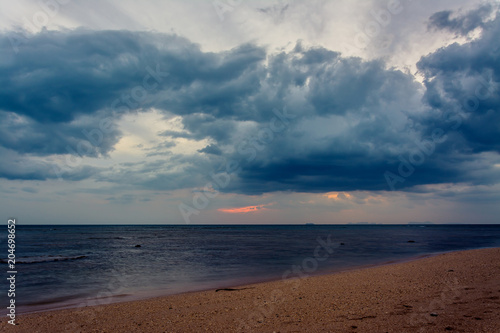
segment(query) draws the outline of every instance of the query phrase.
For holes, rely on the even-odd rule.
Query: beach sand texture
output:
[[[236,290],[214,290],[176,295],[145,300],[21,315],[16,317],[16,327],[7,323],[7,317],[1,319],[0,332],[237,332],[472,332],[500,333],[500,247],[447,253],[402,263],[359,269],[338,273],[291,280],[283,280],[231,288]]]

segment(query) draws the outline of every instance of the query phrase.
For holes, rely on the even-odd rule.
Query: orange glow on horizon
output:
[[[221,208],[217,209],[218,211],[226,213],[230,213],[234,214],[239,213],[244,213],[255,212],[265,210],[269,210],[264,206],[268,206],[273,204],[264,204],[262,205],[248,206],[244,207],[232,208]]]
[[[330,193],[326,193],[325,196],[330,199],[351,199],[353,196],[351,194],[344,192],[328,192]]]

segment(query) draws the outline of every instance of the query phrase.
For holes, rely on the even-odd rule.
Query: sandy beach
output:
[[[16,317],[16,327],[7,323],[7,318],[2,318],[0,328],[2,332],[243,332],[457,332],[500,332],[500,248],[492,248],[448,253],[402,263],[392,264],[326,275],[277,281],[224,289],[176,295],[145,300],[21,315]]]

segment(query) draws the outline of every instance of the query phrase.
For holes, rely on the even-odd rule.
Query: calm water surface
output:
[[[16,300],[18,313],[68,306],[88,305],[221,287],[281,278],[284,272],[296,266],[303,272],[304,266],[313,275],[365,265],[370,265],[448,251],[500,246],[500,225],[336,225],[199,226],[124,226],[34,226],[18,225],[16,235],[16,257],[17,261]],[[319,244],[318,238],[326,242],[328,237],[337,245],[325,261],[311,261]],[[7,277],[7,228],[1,231],[0,247],[4,253],[1,257],[4,274]],[[7,306],[7,281],[3,278],[0,287],[6,296],[1,298],[2,309]],[[319,255],[324,256],[328,253],[320,248]]]

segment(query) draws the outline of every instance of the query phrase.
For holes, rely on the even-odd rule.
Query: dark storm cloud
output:
[[[162,159],[150,162],[140,163],[131,166],[122,164],[116,167],[106,170],[95,176],[98,181],[104,181],[124,185],[129,185],[133,188],[140,188],[165,191],[200,186],[211,171],[213,166],[206,159],[199,155],[195,155],[189,156],[177,154],[171,154]]]
[[[39,180],[58,179],[58,175],[56,171],[60,170],[57,163],[50,163],[30,158],[0,147],[0,155],[2,158],[2,163],[0,163],[0,178],[5,178],[11,180],[19,179],[22,180]],[[97,175],[101,170],[97,168],[88,166],[77,166],[66,172],[64,180],[76,181],[81,180]]]
[[[164,136],[174,138],[178,138],[195,139],[195,135],[192,134],[187,132],[174,131],[170,130],[167,130],[160,133],[159,134],[160,136]]]
[[[490,4],[486,4],[474,10],[472,10],[465,14],[457,17],[451,18],[453,15],[453,11],[444,11],[438,12],[432,15],[429,20],[429,28],[440,29],[445,29],[461,35],[465,35],[479,27],[483,27],[485,19],[493,12],[493,6]]]
[[[455,28],[465,30],[481,26],[484,30],[480,38],[462,45],[453,44],[422,58],[418,64],[419,71],[425,75],[425,90],[419,88],[410,76],[399,71],[387,69],[379,62],[367,62],[351,58],[331,57],[329,61],[320,61],[321,69],[310,76],[313,71],[302,70],[310,88],[304,95],[306,101],[303,109],[306,113],[324,116],[325,123],[328,115],[340,116],[339,120],[351,119],[351,125],[339,136],[325,134],[323,138],[328,144],[308,138],[320,129],[305,130],[303,122],[295,123],[282,139],[278,139],[249,161],[242,160],[237,182],[228,186],[228,191],[257,194],[274,190],[307,192],[339,190],[388,190],[388,184],[382,176],[388,170],[399,176],[398,169],[403,163],[406,168],[410,159],[421,153],[424,162],[409,166],[412,170],[397,187],[409,190],[415,185],[463,182],[477,184],[498,183],[500,171],[492,165],[499,162],[500,142],[500,100],[499,92],[500,66],[499,52],[500,18],[487,22],[482,21],[491,13],[491,7],[486,6],[460,17],[455,23]],[[421,146],[437,129],[443,136],[432,145],[432,153],[426,154]],[[417,90],[425,91],[420,107],[409,102]],[[401,127],[395,129],[393,119],[398,115],[398,110],[407,116]],[[293,69],[292,61],[286,61],[291,55],[281,57],[281,63],[288,63],[281,71],[288,75]],[[394,109],[387,107],[392,102]],[[293,140],[301,135],[301,140]]]
[[[245,112],[247,98],[257,93],[260,88],[260,81],[266,74],[261,63],[265,58],[264,50],[251,45],[244,45],[227,53],[221,53],[216,56],[208,54],[200,54],[200,59],[196,61],[211,59],[212,63],[200,68],[192,67],[186,64],[185,72],[180,70],[184,68],[166,66],[169,73],[173,76],[185,77],[185,75],[192,76],[189,81],[180,86],[175,86],[171,98],[164,98],[155,105],[181,115],[185,114],[202,113],[210,114],[216,117],[234,116],[239,118],[252,117],[249,113]],[[169,58],[162,61],[169,61]]]
[[[244,73],[252,72],[253,64],[263,59],[265,54],[263,49],[248,45],[217,54],[200,52],[199,46],[183,38],[173,35],[119,31],[97,31],[76,30],[59,32],[44,31],[31,37],[29,42],[18,46],[18,53],[13,53],[9,38],[13,35],[6,34],[0,35],[0,48],[6,57],[0,64],[0,116],[3,124],[0,140],[2,146],[21,152],[41,155],[70,153],[66,146],[75,146],[80,140],[89,140],[81,131],[99,129],[99,120],[112,115],[115,121],[124,113],[151,106],[155,95],[160,91],[173,96],[156,102],[158,107],[168,107],[170,111],[185,115],[199,111],[216,115],[233,112],[232,105],[245,97],[245,91],[255,90],[248,80],[258,84],[258,80],[246,77]],[[81,154],[92,156],[108,153],[119,139],[119,131],[105,134],[104,142]]]
[[[389,190],[384,174],[388,171],[398,174],[402,163],[408,163],[438,129],[441,136],[410,174],[398,183],[398,189],[409,189],[415,185],[459,182],[486,183],[499,181],[493,166],[500,151],[499,118],[499,19],[484,22],[492,8],[483,7],[453,20],[451,14],[436,14],[431,19],[432,27],[462,32],[481,26],[483,33],[478,39],[461,45],[453,44],[422,58],[417,67],[426,79],[423,86],[411,75],[386,66],[384,62],[349,58],[321,47],[305,47],[300,43],[290,52],[269,53],[263,48],[248,44],[220,53],[202,52],[198,45],[178,36],[118,31],[85,31],[43,32],[32,37],[29,43],[20,46],[18,55],[0,63],[0,118],[0,146],[23,156],[65,154],[66,144],[74,145],[85,138],[81,130],[98,126],[101,119],[111,116],[116,120],[123,114],[153,107],[165,113],[181,116],[183,129],[164,131],[158,135],[173,139],[207,140],[211,143],[192,155],[173,154],[168,150],[176,144],[168,140],[145,152],[150,156],[161,155],[166,159],[134,165],[119,165],[107,170],[74,169],[73,179],[88,176],[99,180],[156,190],[168,190],[202,186],[211,179],[210,173],[224,171],[226,161],[236,162],[239,168],[223,191],[254,194],[275,191],[321,192],[340,190]],[[47,179],[48,165],[12,171],[16,166],[0,168],[1,176],[11,179]],[[112,150],[120,136],[118,130],[110,133],[102,145],[86,152],[87,156],[100,156]],[[131,100],[133,92],[141,88],[147,93],[147,99]],[[5,36],[0,41],[2,48],[10,47]]]
[[[176,146],[176,143],[171,141],[165,141],[151,148],[146,148],[142,149],[146,152],[146,156],[153,156],[170,155],[172,154],[169,149]]]
[[[211,144],[197,151],[199,152],[209,154],[218,155],[222,155],[222,152],[218,146]]]
[[[13,112],[6,112],[0,111],[0,145],[6,148],[11,149],[19,153],[30,153],[38,155],[65,154],[77,154],[77,148],[82,141],[93,142],[94,144],[87,143],[84,149],[78,150],[84,155],[98,157],[96,156],[103,155],[112,150],[114,146],[118,141],[121,133],[115,128],[110,128],[104,132],[99,130],[101,120],[99,116],[95,117],[83,117],[76,121],[65,123],[52,123],[54,122],[41,123],[31,118],[17,114]]]
[[[63,32],[45,31],[30,38],[30,42],[19,46],[19,51],[0,66],[0,82],[3,88],[0,92],[0,109],[24,115],[41,122],[67,122],[82,114],[91,114],[108,107],[118,98],[122,98],[122,94],[130,94],[132,89],[138,85],[159,87],[156,81],[161,81],[163,90],[174,89],[177,93],[171,104],[176,106],[176,100],[181,99],[180,105],[192,107],[199,102],[192,105],[182,99],[182,93],[186,86],[194,85],[191,89],[193,93],[204,92],[195,90],[197,82],[209,82],[215,86],[222,86],[221,95],[209,94],[199,96],[198,100],[209,107],[211,103],[219,105],[226,101],[230,93],[236,93],[234,98],[241,98],[241,91],[237,84],[239,78],[257,61],[262,60],[265,55],[263,50],[251,45],[243,45],[236,49],[218,54],[202,52],[198,46],[183,38],[173,35],[120,31],[98,31],[76,30]],[[11,53],[10,36],[4,34],[0,39],[0,46],[3,53]],[[129,100],[119,111],[141,106],[137,103]],[[242,82],[241,90],[252,89]],[[178,113],[188,113],[185,108]],[[144,79],[149,72],[149,79]],[[166,72],[169,76],[162,76]]]
[[[429,118],[427,125],[431,123],[445,127],[440,123],[449,118],[454,117],[453,126],[459,130],[454,141],[462,146],[462,150],[477,153],[492,151],[500,152],[500,91],[500,43],[498,37],[500,33],[500,16],[495,20],[485,23],[481,38],[462,45],[453,44],[421,59],[417,65],[419,69],[425,76],[426,91],[425,96],[425,101],[436,110],[435,117]]]

